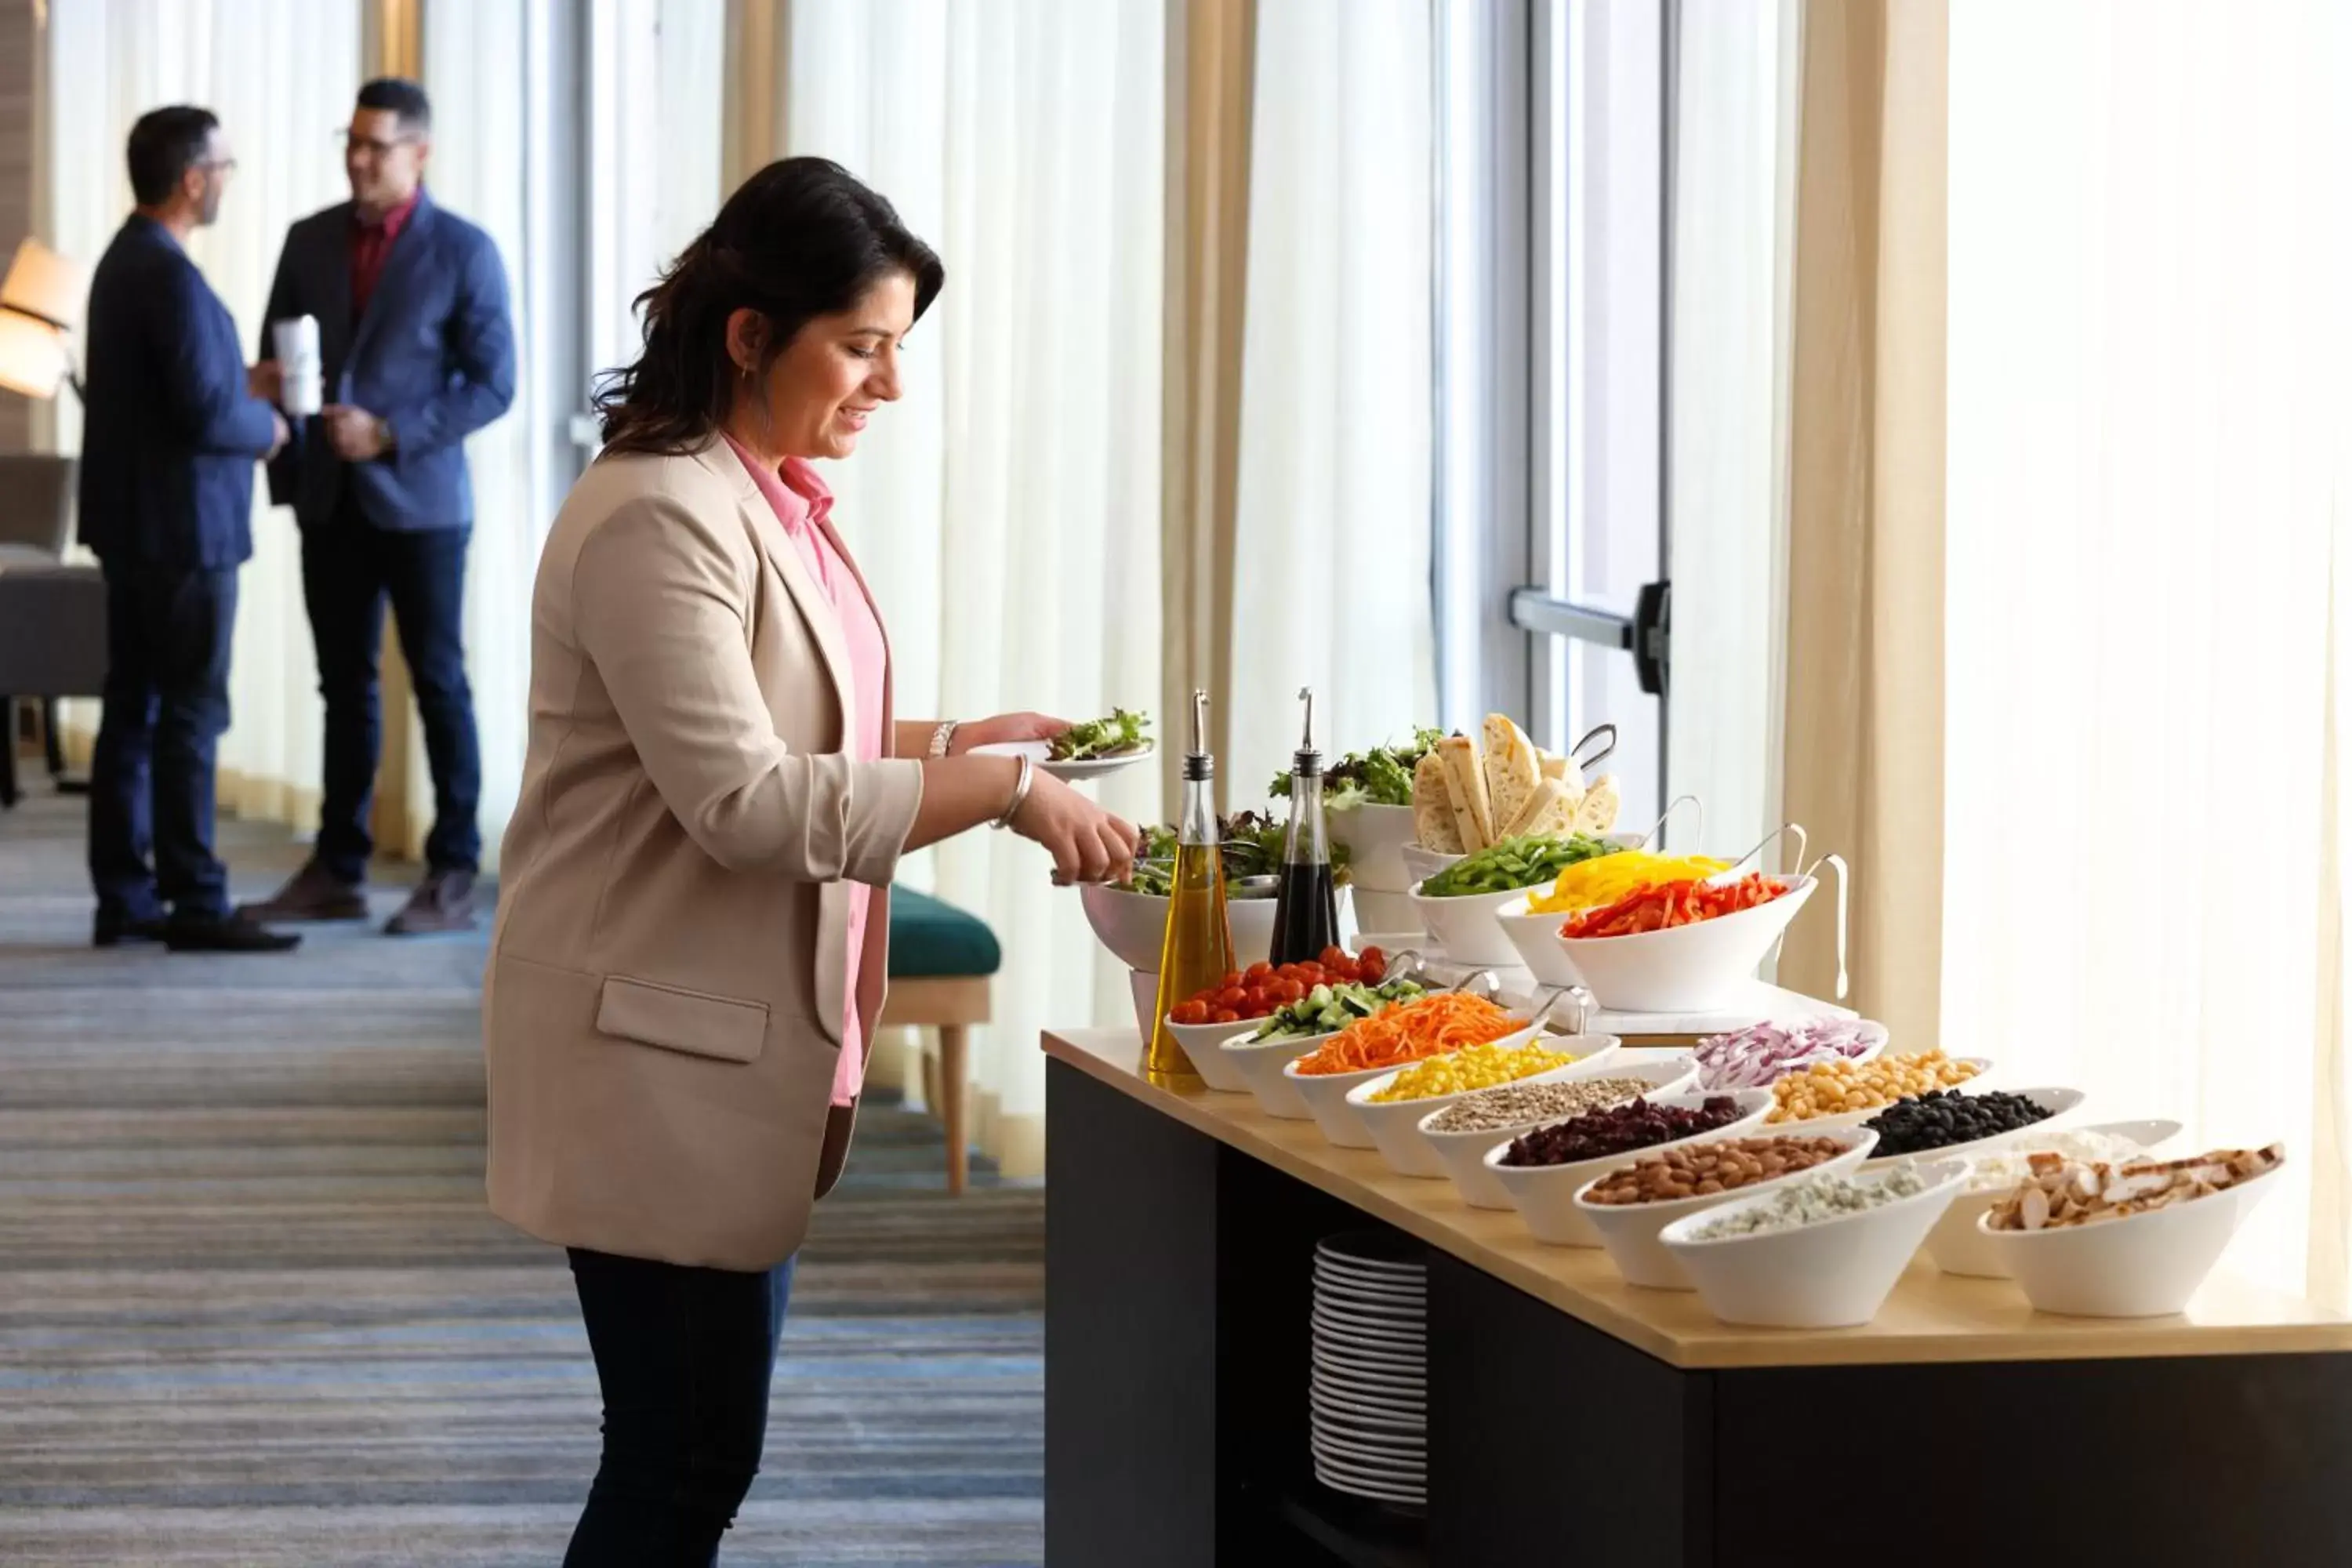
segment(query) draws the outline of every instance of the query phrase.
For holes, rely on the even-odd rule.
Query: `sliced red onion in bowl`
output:
[[[1781,1077],[1822,1062],[1860,1058],[1881,1037],[1877,1026],[1845,1018],[1808,1018],[1785,1022],[1766,1022],[1702,1040],[1693,1051],[1699,1075],[1696,1087],[1709,1091],[1768,1086]]]

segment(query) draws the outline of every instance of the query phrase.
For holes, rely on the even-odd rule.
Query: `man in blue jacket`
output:
[[[213,223],[235,162],[211,112],[186,106],[154,110],[134,124],[126,151],[136,206],[95,269],[88,312],[86,420],[79,475],[79,536],[100,559],[108,591],[109,661],[90,793],[89,860],[99,903],[93,936],[98,946],[159,938],[178,950],[285,951],[298,942],[228,911],[225,869],[212,850],[216,742],[229,721],[228,678],[239,566],[250,557],[253,465],[283,445],[289,430],[268,399],[276,390],[268,367],[246,368],[233,320],[183,248],[194,228]]]
[[[415,83],[385,78],[362,88],[345,142],[352,199],[297,222],[286,239],[266,314],[270,324],[308,314],[318,321],[328,405],[302,422],[268,471],[272,501],[293,506],[301,532],[304,588],[326,709],[321,822],[312,859],[268,900],[247,911],[264,920],[304,921],[364,918],[363,879],[373,845],[368,821],[380,749],[379,658],[384,605],[389,601],[418,703],[436,801],[425,879],[386,928],[396,934],[465,929],[473,924],[480,760],[461,639],[465,560],[474,512],[463,438],[502,415],[512,402],[517,370],[505,276],[495,245],[479,228],[435,205],[422,181],[430,149],[430,101]]]

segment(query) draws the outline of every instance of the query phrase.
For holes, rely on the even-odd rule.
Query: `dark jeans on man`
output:
[[[789,1295],[793,1259],[762,1274],[686,1267],[572,1248],[569,1257],[602,1391],[604,1415],[602,1461],[564,1560],[564,1568],[702,1568],[717,1562],[719,1543],[757,1473],[763,1445],[775,1354]]]
[[[313,634],[325,710],[323,789],[316,856],[346,883],[362,881],[373,847],[369,820],[381,744],[380,656],[384,605],[390,604],[420,712],[436,798],[436,819],[425,847],[428,866],[435,870],[476,870],[478,859],[479,750],[461,641],[467,529],[395,531],[378,528],[365,519],[347,492],[331,521],[302,531],[304,598]]]
[[[183,919],[215,918],[227,910],[226,869],[213,852],[215,747],[229,721],[228,677],[237,592],[236,570],[192,569],[126,562],[104,565],[108,604],[108,667],[90,786],[89,863],[102,915],[137,921],[159,919],[167,902]]]

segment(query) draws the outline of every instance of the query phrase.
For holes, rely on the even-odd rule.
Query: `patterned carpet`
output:
[[[495,1222],[481,1200],[483,1113],[477,1013],[481,938],[390,941],[357,926],[315,934],[292,956],[231,958],[89,949],[79,807],[35,784],[36,796],[0,818],[0,1562],[11,1564],[549,1564],[558,1560],[595,1460],[596,1390],[562,1257]],[[976,1173],[971,1194],[946,1199],[936,1125],[894,1108],[869,1108],[850,1171],[804,1252],[783,1342],[764,1471],[722,1557],[727,1563],[1022,1563],[1042,1555],[1042,1192]],[[242,894],[271,886],[300,853],[270,831],[228,825],[223,841]]]

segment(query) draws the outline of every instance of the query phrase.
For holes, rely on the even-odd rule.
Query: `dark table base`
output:
[[[1211,1565],[1591,1565],[1594,1568],[1775,1568],[1859,1551],[1873,1568],[2116,1563],[2134,1568],[2352,1565],[2352,1355],[2328,1354],[1680,1371],[1437,1251],[1429,1253],[1429,1507],[1422,1519],[1335,1494],[1314,1481],[1307,1452],[1308,1307],[1314,1244],[1334,1231],[1378,1227],[1363,1213],[1054,1060],[1048,1064],[1046,1538],[1049,1568],[1207,1568]]]

